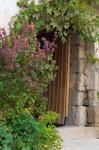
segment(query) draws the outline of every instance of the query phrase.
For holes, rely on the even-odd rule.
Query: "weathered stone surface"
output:
[[[93,41],[91,44],[91,42],[87,42],[86,45],[86,49],[87,55],[91,55],[89,54],[94,55],[95,53],[95,49]]]
[[[69,113],[67,118],[65,122],[65,125],[73,125],[75,116],[76,108],[76,106],[70,106],[69,109]]]
[[[97,93],[99,90],[92,90],[88,92],[89,105],[93,105],[96,101],[99,102],[99,97],[98,99]]]
[[[89,107],[88,108],[88,123],[92,124],[96,126],[99,126],[99,102],[96,102],[96,105],[94,102],[94,105]]]
[[[87,74],[85,76],[85,85],[87,90],[99,90],[99,74],[95,72],[95,71],[88,68],[86,69],[89,70]]]
[[[85,83],[84,74],[82,73],[76,74],[78,73],[72,73],[70,79],[70,89],[74,89],[80,91],[85,91]]]
[[[70,89],[72,89],[76,87],[77,87],[77,77],[76,73],[71,73],[70,76]]]
[[[85,126],[87,122],[87,111],[86,107],[82,106],[78,106],[76,110],[76,114],[75,118],[74,125],[79,126]]]
[[[90,124],[98,126],[99,122],[99,112],[98,103],[99,101],[97,97],[97,91],[99,91],[99,64],[95,63],[92,63],[87,60],[87,56],[91,55],[96,56],[95,48],[93,43],[87,43],[85,47],[85,41],[79,36],[75,34],[74,34],[72,38],[71,49],[71,65],[70,90],[70,99],[69,103],[70,107],[74,107],[76,112],[70,111],[73,112],[68,115],[74,117],[71,117],[75,125],[79,126],[83,126],[87,124],[87,119]],[[89,107],[87,112],[86,108]],[[74,113],[73,115],[71,114]]]
[[[93,90],[98,89],[99,91],[99,66],[98,68],[97,64],[95,64],[91,63],[92,64],[88,63],[90,64],[87,64],[84,71],[85,77],[85,81],[86,89],[91,90]]]
[[[72,46],[71,51],[71,58],[74,59],[85,59],[86,57],[85,52],[86,52],[84,48],[80,46]]]
[[[83,73],[81,73],[77,75],[77,87],[78,91],[85,91],[85,78]]]
[[[75,45],[85,47],[85,42],[83,38],[79,35],[75,34],[73,34],[71,40],[71,45],[74,46]]]
[[[85,94],[84,92],[80,92],[75,90],[76,89],[72,89],[71,91],[70,89],[70,105],[79,106],[77,105],[82,106],[84,104]]]
[[[85,60],[83,59],[72,59],[71,66],[71,72],[74,73],[83,73],[84,72],[84,68]]]

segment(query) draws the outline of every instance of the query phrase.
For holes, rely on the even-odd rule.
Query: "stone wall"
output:
[[[96,56],[96,52],[95,49],[94,44],[88,43],[90,44],[86,44],[82,38],[76,34],[72,36],[71,51],[71,68],[70,87],[70,96],[69,111],[69,115],[66,121],[66,124],[69,125],[84,126],[91,125],[95,125],[95,126],[99,124],[99,101],[97,95],[97,91],[99,91],[99,64],[95,63],[94,64],[88,61],[88,57],[90,54]]]

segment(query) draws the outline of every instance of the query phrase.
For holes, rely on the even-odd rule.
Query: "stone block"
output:
[[[74,59],[85,59],[86,57],[85,53],[85,49],[83,47],[79,46],[72,46],[71,51],[71,58]]]
[[[99,92],[99,90],[90,90],[92,91],[88,91],[88,93],[89,105],[93,105],[95,102],[99,102],[99,99],[97,95],[97,92]]]
[[[70,89],[72,89],[76,87],[77,85],[77,77],[76,73],[71,73],[70,76]]]
[[[80,91],[85,91],[85,81],[84,74],[82,73],[77,73],[79,74],[75,73],[71,73],[70,80],[70,87],[71,91],[73,89]]]
[[[85,78],[83,73],[81,73],[77,75],[77,87],[78,91],[85,91]]]
[[[95,47],[93,42],[87,42],[86,45],[86,49],[87,55],[95,55]]]
[[[88,109],[88,123],[94,125],[95,126],[99,126],[99,102],[97,103],[92,106],[88,107],[87,111]]]
[[[71,44],[73,46],[75,45],[85,47],[85,42],[83,38],[79,35],[75,33],[73,35],[72,33]]]
[[[77,99],[75,103],[76,105],[81,106],[84,104],[85,94],[84,92],[78,92],[77,95]]]
[[[85,60],[83,59],[72,59],[71,62],[71,72],[74,73],[83,73],[84,71]]]
[[[85,77],[86,88],[89,90],[93,90],[98,89],[99,91],[99,64],[95,63],[96,64],[92,63],[90,64],[89,62],[86,66],[84,71]]]
[[[99,90],[99,74],[96,69],[95,65],[92,64],[91,66],[89,65],[87,65],[84,72],[85,76],[85,85],[87,90]]]
[[[75,116],[76,108],[75,106],[70,106],[69,108],[69,112],[68,116],[65,121],[65,125],[73,125]]]
[[[84,92],[80,92],[75,90],[76,89],[72,89],[71,91],[70,89],[70,105],[73,106],[73,105],[76,106],[82,106],[84,104],[85,94]]]
[[[74,121],[74,125],[79,126],[85,126],[87,123],[87,111],[86,107],[82,106],[78,106],[76,110],[75,120]]]

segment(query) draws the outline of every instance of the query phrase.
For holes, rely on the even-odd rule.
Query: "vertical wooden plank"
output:
[[[71,48],[70,47],[71,39],[71,35],[69,35],[68,40],[68,44],[67,51],[68,53],[67,57],[68,55],[67,62],[67,88],[66,101],[66,117],[68,117],[68,111],[69,107],[68,109],[69,105],[69,91],[70,77],[70,54]]]
[[[55,56],[56,64],[58,67],[57,75],[54,81],[52,81],[50,87],[49,85],[48,98],[48,110],[54,111],[60,115],[59,119],[58,119],[57,123],[62,124],[64,124],[64,120],[67,115],[68,117],[68,111],[69,95],[69,83],[70,67],[70,38],[69,36],[68,43],[68,44],[66,43],[63,45],[58,38],[58,46],[56,51],[55,52]]]

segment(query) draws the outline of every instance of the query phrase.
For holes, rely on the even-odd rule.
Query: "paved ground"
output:
[[[98,128],[88,127],[59,127],[58,130],[63,140],[63,149],[61,150],[99,150],[99,130]]]

